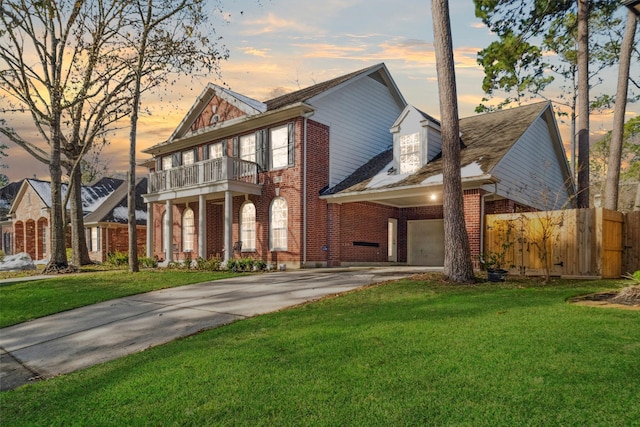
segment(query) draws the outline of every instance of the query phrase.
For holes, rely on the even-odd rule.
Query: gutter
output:
[[[307,255],[307,148],[308,142],[307,125],[308,119],[315,114],[313,110],[302,115],[304,120],[303,129],[303,236],[302,234],[303,252],[302,267],[306,267]]]

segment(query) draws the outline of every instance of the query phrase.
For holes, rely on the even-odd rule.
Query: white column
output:
[[[224,224],[224,245],[225,243],[224,260],[225,262],[229,260],[233,250],[232,239],[232,195],[230,191],[225,191],[225,201]]]
[[[154,234],[154,222],[153,207],[154,207],[153,203],[147,203],[147,212],[146,243],[146,258],[153,258]]]
[[[173,226],[173,213],[171,200],[166,200],[166,212],[165,214],[166,224],[164,232],[165,240],[163,243],[165,247],[166,262],[169,263],[173,261],[173,240],[172,236]]]
[[[206,245],[206,200],[204,195],[199,195],[199,206],[198,239],[198,255],[205,259],[207,258]]]

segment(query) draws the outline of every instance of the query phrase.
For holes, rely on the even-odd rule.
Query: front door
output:
[[[393,218],[388,218],[388,260],[390,262],[397,262],[397,219]]]

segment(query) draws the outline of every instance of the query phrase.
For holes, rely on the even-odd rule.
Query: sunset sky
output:
[[[435,117],[440,117],[433,45],[433,31],[429,1],[407,0],[396,2],[376,0],[325,0],[321,2],[304,0],[224,1],[224,12],[212,13],[217,32],[230,52],[230,58],[221,64],[221,80],[214,76],[197,79],[182,78],[170,88],[143,98],[144,106],[152,110],[152,115],[143,117],[139,126],[138,149],[142,150],[167,139],[208,82],[227,85],[232,90],[261,101],[379,63],[384,61],[406,101]],[[483,73],[476,61],[476,53],[495,39],[474,13],[472,0],[450,0],[460,117],[471,116],[483,97],[481,86]],[[9,145],[8,157],[0,161],[10,167],[2,170],[12,181],[34,177],[48,180],[48,168],[0,136],[0,142]],[[115,174],[126,169],[128,136],[126,130],[111,139],[111,143],[102,153],[102,160]],[[592,141],[611,128],[611,113],[591,116]],[[605,81],[591,92],[615,94],[617,68],[602,75]],[[565,145],[569,144],[570,135],[568,123],[559,122]],[[627,120],[640,113],[640,104],[627,106]],[[640,68],[636,62],[632,67],[631,75],[640,76]],[[138,161],[147,158],[145,154],[138,154]]]

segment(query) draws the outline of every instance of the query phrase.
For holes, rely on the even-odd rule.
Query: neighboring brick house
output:
[[[9,211],[12,203],[23,181],[16,181],[8,184],[1,188],[0,189],[0,228],[1,232],[0,249],[7,255],[13,255],[13,250],[14,234],[13,223],[9,215]]]
[[[11,205],[8,215],[13,231],[12,253],[26,252],[35,260],[43,260],[48,258],[51,251],[50,232],[51,182],[34,179],[24,179]],[[98,227],[102,230],[99,235],[107,235],[105,230],[110,229],[126,228],[126,219],[124,226],[121,221],[110,217],[103,206],[108,207],[111,211],[122,202],[121,193],[126,194],[126,187],[121,179],[103,178],[90,186],[82,186],[82,201],[85,220],[90,219],[84,224],[88,227],[87,240],[91,246],[91,227]],[[115,250],[114,239],[110,242],[106,239],[104,251],[90,251],[91,258],[97,261],[103,261],[105,253]],[[66,246],[71,247],[70,232],[68,228]],[[62,190],[63,198],[67,190],[67,184],[62,184]],[[144,193],[147,185],[139,188],[139,194]],[[146,206],[139,201],[141,210]],[[141,219],[146,220],[146,216],[141,215]],[[144,234],[146,230],[142,229],[141,233]],[[126,196],[123,204],[126,205]],[[146,179],[141,180],[146,184]]]
[[[144,151],[152,155],[148,192],[144,197],[148,207],[147,255],[168,261],[215,256],[225,259],[248,256],[296,268],[394,262],[424,265],[442,265],[443,239],[439,121],[407,105],[383,63],[261,103],[210,83],[169,139]],[[475,256],[480,252],[483,213],[542,207],[526,194],[533,192],[533,178],[526,172],[543,169],[531,159],[548,162],[552,189],[568,200],[574,194],[560,139],[550,105],[546,103],[461,120],[464,197],[468,231]],[[531,157],[520,159],[520,150],[532,151]],[[514,166],[520,174],[508,175]]]
[[[102,262],[106,261],[108,254],[118,252],[128,252],[129,248],[128,211],[128,185],[124,183],[119,186],[97,207],[83,218],[86,229],[86,236],[89,255],[93,261]],[[135,187],[136,199],[135,215],[136,219],[137,248],[140,255],[144,255],[146,239],[146,227],[147,217],[146,206],[141,196],[147,192],[147,178],[137,178]]]

